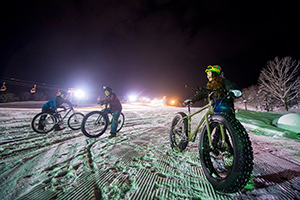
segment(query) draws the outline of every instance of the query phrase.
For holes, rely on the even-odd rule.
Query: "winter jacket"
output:
[[[57,108],[61,107],[61,105],[65,103],[66,104],[67,104],[72,107],[72,103],[69,101],[64,99],[60,96],[57,96],[46,103],[44,104],[42,109],[45,110],[51,110],[53,113]]]
[[[213,101],[214,111],[218,113],[220,112],[224,112],[229,113],[233,112],[234,108],[234,101],[232,97],[230,96],[227,98],[220,99],[216,98],[213,98]],[[223,79],[223,83],[224,85],[225,91],[221,91],[225,94],[226,94],[231,90],[237,90],[238,88],[238,86],[234,83],[230,81],[227,79]],[[197,101],[199,101],[208,97],[209,93],[210,92],[204,89],[205,90],[201,90],[193,97],[191,99],[193,103]],[[206,88],[206,87],[207,86],[203,87]]]
[[[117,96],[114,92],[110,92],[112,93],[103,100],[101,101],[104,102],[109,105],[109,106],[111,109],[112,110],[116,110],[120,111],[122,110],[122,106]]]

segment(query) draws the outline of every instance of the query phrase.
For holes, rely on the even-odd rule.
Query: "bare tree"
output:
[[[247,88],[243,88],[242,91],[243,98],[236,99],[235,101],[238,102],[242,103],[242,101],[245,105],[245,109],[247,109],[247,106],[254,107],[257,109],[258,97],[257,98],[258,85],[251,85],[251,86]]]
[[[273,98],[273,94],[269,91],[265,90],[258,90],[257,95],[258,96],[257,107],[258,107],[269,112],[269,111],[273,111],[273,110],[277,104],[278,106],[278,100],[276,101],[277,100]]]
[[[281,59],[277,57],[272,61],[268,61],[266,67],[262,69],[258,80],[260,91],[269,94],[275,99],[283,104],[284,108],[288,111],[288,104],[299,95],[300,80],[299,75],[300,68],[299,66],[300,62],[288,56]]]

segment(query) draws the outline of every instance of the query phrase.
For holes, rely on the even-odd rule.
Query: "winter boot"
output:
[[[116,137],[116,133],[111,133],[111,135],[107,138],[112,138]]]
[[[59,131],[65,129],[65,127],[61,128],[57,123],[54,127],[55,132],[56,131]]]
[[[44,126],[43,125],[39,125],[38,128],[40,130],[44,131]]]

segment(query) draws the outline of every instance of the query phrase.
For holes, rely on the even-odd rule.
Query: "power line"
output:
[[[24,87],[29,87],[41,89],[49,89],[54,90],[52,89],[61,90],[67,90],[67,88],[61,86],[48,84],[44,83],[35,82],[31,81],[23,80],[15,78],[0,77],[0,82],[2,82],[2,86],[1,91],[3,91],[4,87],[6,91],[6,87],[7,89],[8,85],[12,85]]]

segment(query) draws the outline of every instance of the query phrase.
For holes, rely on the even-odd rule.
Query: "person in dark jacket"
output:
[[[238,86],[234,83],[227,79],[225,79],[221,72],[221,67],[218,65],[209,65],[205,71],[207,74],[208,83],[203,88],[205,89],[200,89],[200,91],[194,96],[190,99],[187,100],[183,103],[187,104],[190,102],[194,103],[194,102],[207,98],[209,94],[209,90],[216,90],[220,92],[221,93],[215,93],[213,97],[212,96],[213,100],[214,112],[219,113],[224,112],[228,114],[233,115],[235,114],[234,107],[234,100],[232,96],[231,96],[224,98],[228,92],[235,90],[238,90]]]
[[[65,108],[65,107],[61,105],[66,104],[71,107],[73,106],[72,103],[68,100],[67,99],[66,101],[67,93],[63,91],[64,92],[59,92],[57,96],[54,98],[50,100],[46,103],[44,104],[42,108],[42,112],[43,112],[51,114],[55,114],[56,109],[59,108]],[[42,130],[44,129],[43,122],[45,119],[41,117],[41,120],[40,118],[38,129]],[[55,125],[55,130],[59,131],[63,129],[58,126],[60,125]]]
[[[66,99],[67,95],[67,93],[63,91],[64,92],[59,92],[57,96],[49,101],[43,105],[42,110],[42,112],[45,112],[53,114],[57,108],[61,108],[59,107],[65,108],[61,106],[63,105],[61,104],[66,104],[70,106],[71,107],[72,107],[72,103],[68,100]]]
[[[108,108],[106,108],[106,112],[112,113],[113,116],[111,124],[111,132],[110,130],[111,136],[110,134],[109,138],[114,137],[116,137],[117,128],[118,124],[118,120],[122,110],[122,106],[117,96],[112,90],[110,87],[104,86],[103,85],[103,89],[105,93],[106,97],[105,99],[99,102],[100,105],[104,105],[104,104],[108,105]]]

